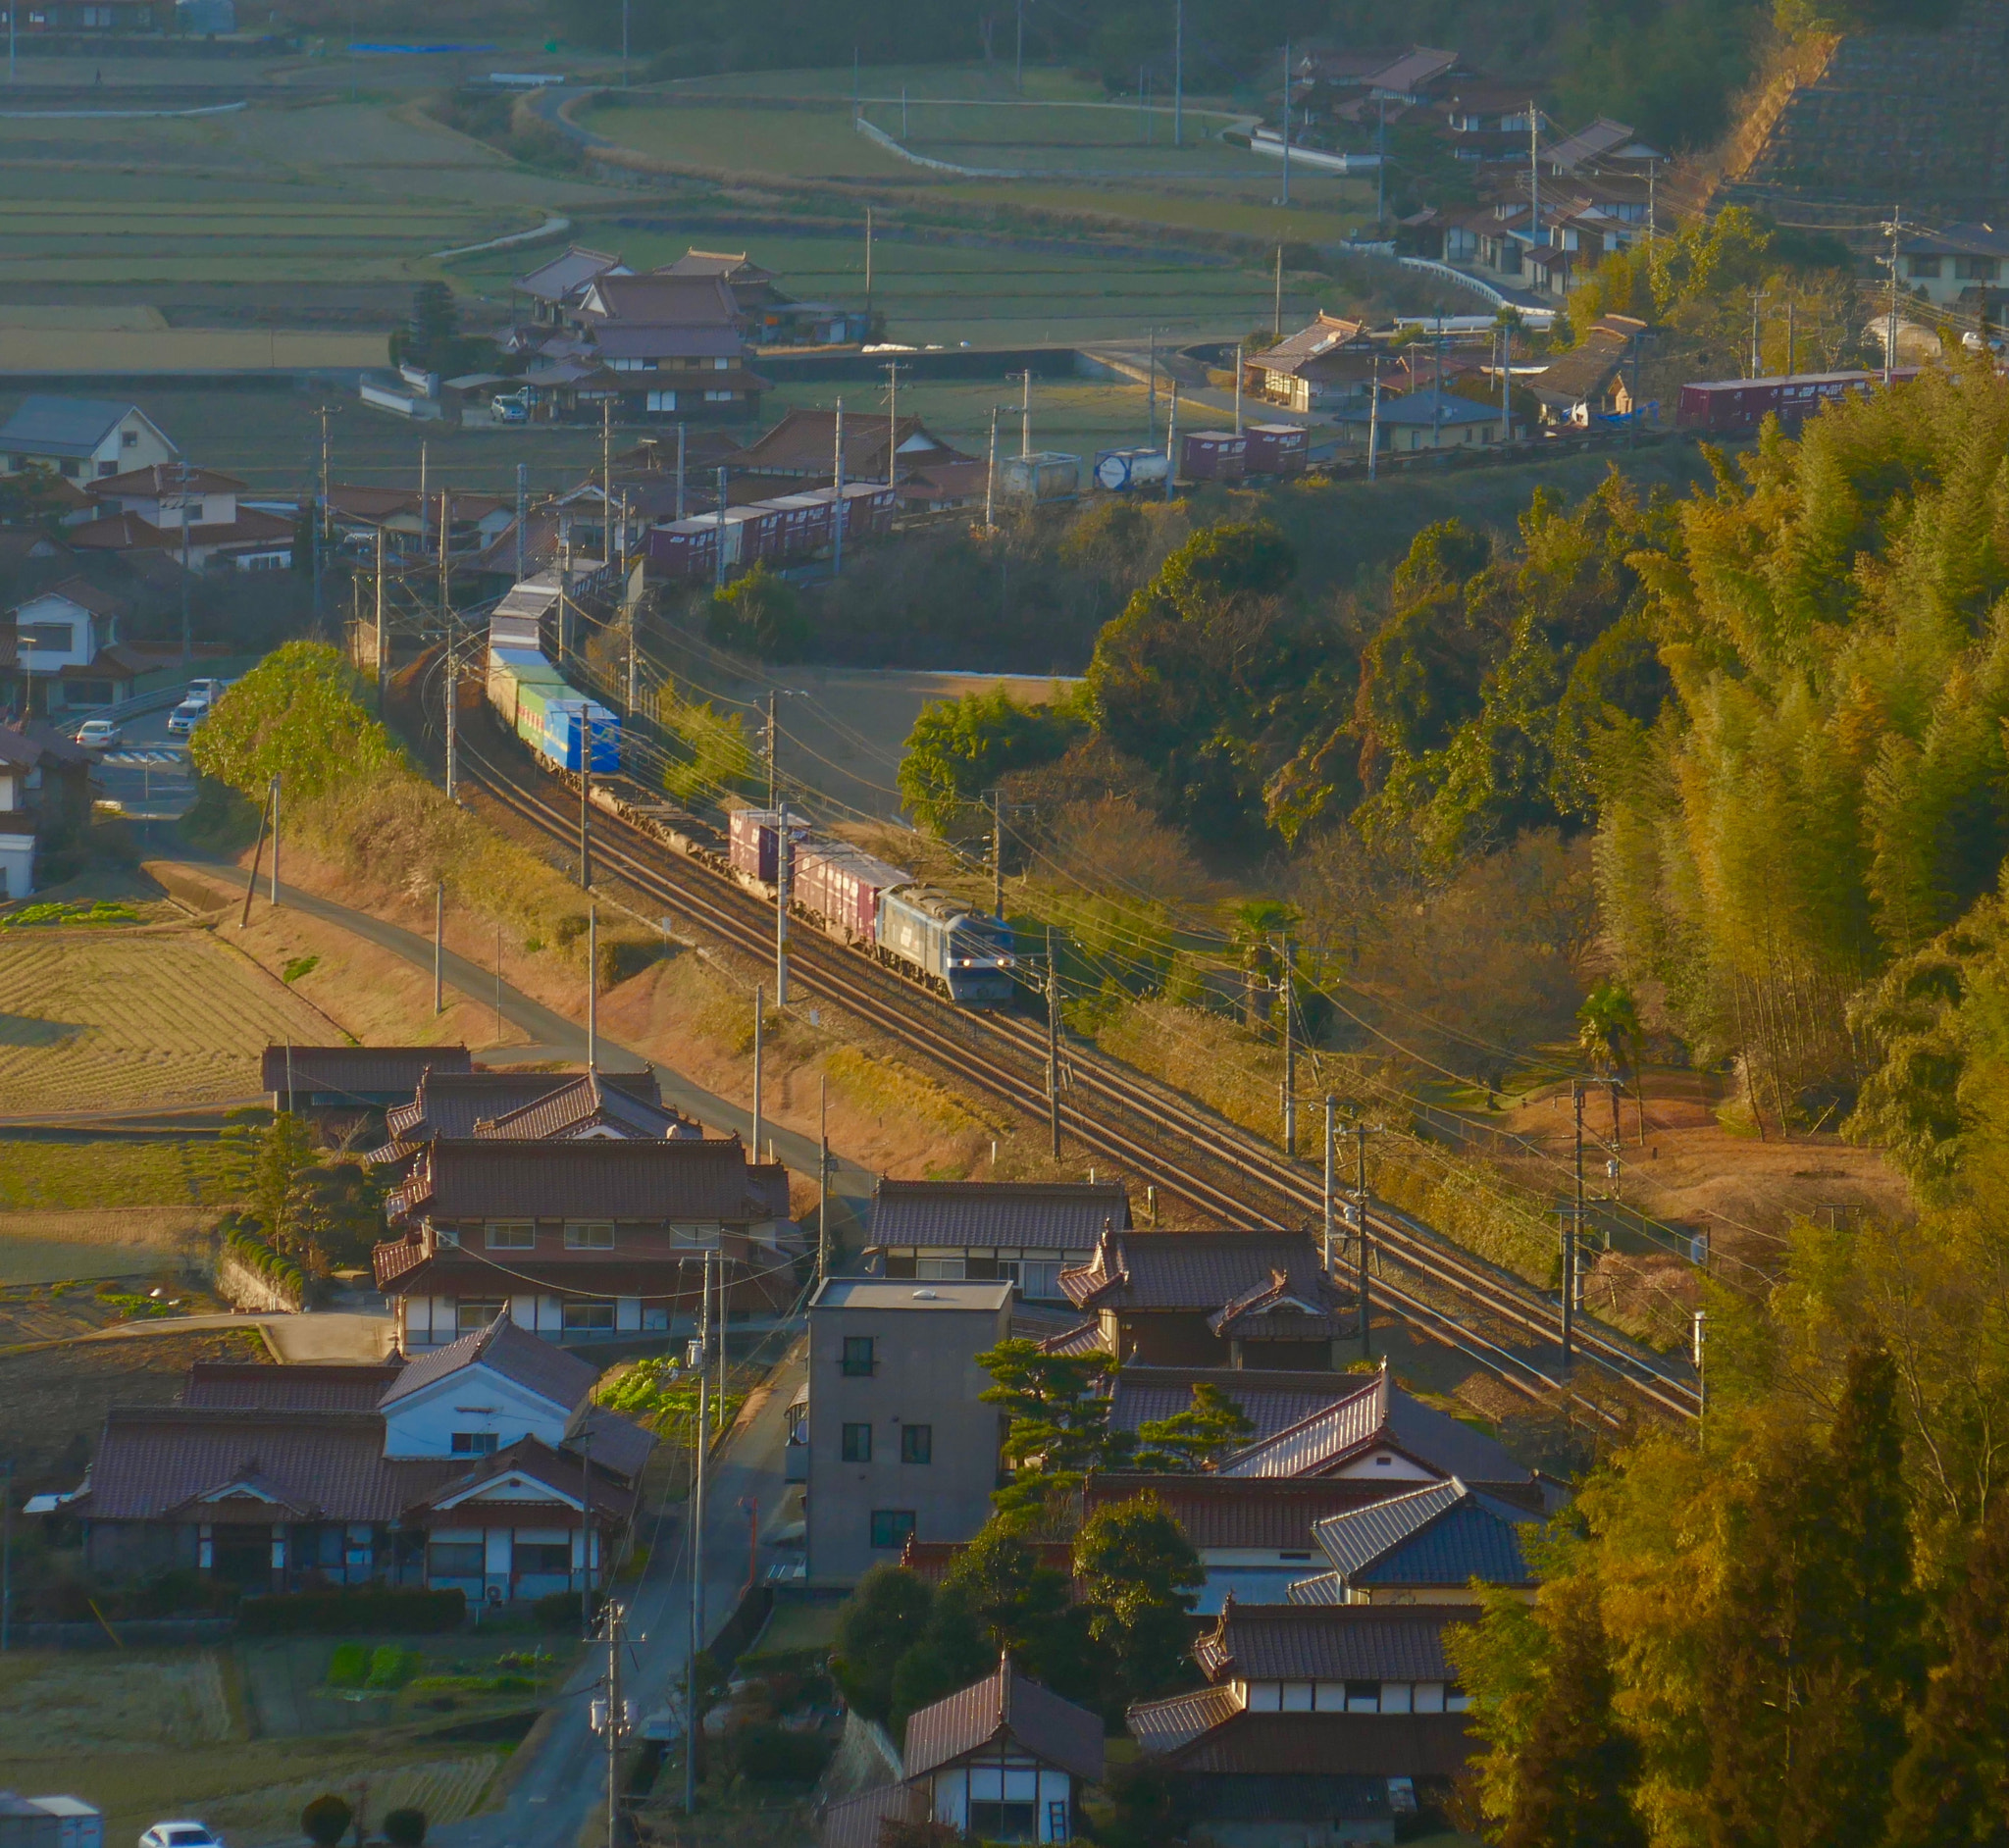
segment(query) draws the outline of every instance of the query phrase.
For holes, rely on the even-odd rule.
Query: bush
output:
[[[757,1782],[811,1784],[819,1777],[834,1752],[834,1741],[816,1734],[791,1731],[769,1724],[752,1724],[729,1734],[724,1752],[731,1773]]]
[[[387,1813],[383,1820],[382,1827],[385,1838],[393,1848],[422,1848],[427,1831],[427,1820],[423,1811],[413,1808],[400,1808]]]
[[[332,1654],[327,1677],[329,1686],[340,1688],[354,1688],[362,1686],[369,1671],[369,1654],[361,1643],[344,1643],[337,1646]]]
[[[328,1793],[314,1799],[305,1806],[300,1817],[300,1828],[318,1848],[336,1848],[354,1817],[350,1805],[338,1795]]]
[[[466,1600],[461,1591],[375,1586],[363,1588],[262,1596],[245,1600],[240,1607],[240,1629],[252,1635],[324,1634],[386,1631],[414,1634],[441,1633],[459,1628],[465,1619]]]
[[[419,1652],[404,1649],[395,1645],[382,1645],[371,1654],[366,1685],[372,1689],[388,1690],[401,1687],[412,1678],[420,1663]]]

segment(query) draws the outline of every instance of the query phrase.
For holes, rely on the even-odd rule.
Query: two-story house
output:
[[[283,570],[291,565],[294,529],[291,520],[239,503],[247,488],[242,480],[212,470],[172,463],[157,463],[89,482],[85,488],[101,510],[98,517],[71,528],[65,537],[76,549],[110,553],[160,552],[198,570],[216,564],[242,570]]]
[[[723,1267],[727,1324],[770,1316],[793,1299],[795,1248],[785,1167],[751,1162],[738,1138],[517,1140],[477,1136],[431,1141],[417,1154],[406,1181],[386,1202],[394,1237],[374,1250],[376,1286],[393,1302],[400,1350],[409,1355],[447,1345],[505,1311],[522,1327],[550,1341],[572,1343],[691,1331],[702,1316],[706,1258]]]
[[[1325,1275],[1317,1244],[1309,1234],[1264,1232],[1172,1233],[1122,1231],[1105,1228],[1089,1264],[1063,1270],[1058,1282],[1067,1301],[1088,1319],[1071,1335],[1055,1340],[1092,1343],[1125,1363],[1204,1367],[1313,1369],[1344,1364],[1337,1348],[1354,1333],[1357,1317],[1349,1298]]]
[[[988,1519],[999,1467],[1000,1413],[978,1396],[993,1383],[976,1359],[1009,1335],[1012,1287],[1006,1282],[911,1282],[867,1278],[831,1278],[819,1288],[809,1309],[806,1526],[808,1577],[818,1584],[852,1584],[874,1564],[899,1562],[910,1536],[924,1542],[968,1540]]]
[[[49,469],[64,479],[80,482],[115,476],[121,472],[177,460],[180,450],[143,412],[129,402],[34,393],[27,395],[0,431],[0,476],[37,467]]]
[[[27,708],[53,716],[101,708],[130,694],[135,679],[163,664],[161,660],[123,643],[122,633],[129,612],[125,600],[85,578],[73,576],[25,600],[10,612],[14,630],[17,672],[26,679]]]
[[[34,892],[40,852],[88,824],[91,806],[88,778],[92,760],[89,752],[45,725],[30,720],[17,726],[0,725],[0,899],[17,899]]]
[[[62,1506],[83,1523],[85,1557],[94,1572],[118,1579],[180,1568],[256,1593],[385,1583],[460,1589],[472,1604],[493,1604],[581,1589],[602,1580],[635,1505],[635,1486],[656,1441],[645,1428],[590,1401],[596,1368],[497,1319],[422,1360],[357,1365],[196,1363],[176,1406],[111,1408],[85,1481]]]
[[[1066,1306],[1059,1279],[1063,1269],[1089,1263],[1104,1226],[1130,1228],[1128,1193],[1118,1184],[880,1180],[875,1187],[866,1258],[889,1279],[1009,1281],[1027,1302]]]
[[[662,1105],[654,1070],[634,1073],[493,1070],[424,1070],[410,1100],[386,1110],[387,1140],[363,1157],[374,1166],[407,1168],[420,1150],[431,1141],[506,1135],[520,1139],[578,1136],[622,1139],[652,1136],[702,1137],[702,1126]]]
[[[963,1841],[1060,1844],[1075,1841],[1083,1788],[1101,1783],[1105,1773],[1104,1728],[1099,1715],[1067,1701],[1018,1671],[1006,1652],[989,1677],[913,1713],[904,1724],[901,1779],[832,1805],[819,1820],[817,1848],[881,1848],[888,1823],[935,1823]]]

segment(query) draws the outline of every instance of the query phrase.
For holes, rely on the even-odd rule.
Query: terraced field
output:
[[[16,930],[0,935],[0,1113],[39,1113],[128,1106],[156,1108],[255,1100],[259,1093],[259,1054],[268,1043],[322,1043],[336,1033],[332,1023],[257,967],[199,930],[156,926],[129,930],[80,929]]]

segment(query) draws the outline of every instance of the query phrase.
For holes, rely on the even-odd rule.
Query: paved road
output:
[[[559,1697],[556,1721],[517,1773],[501,1810],[431,1832],[434,1848],[573,1848],[578,1841],[604,1848],[605,1748],[590,1728],[590,1704],[606,1671],[604,1647],[592,1648]],[[805,1351],[798,1345],[768,1379],[765,1395],[749,1401],[731,1443],[708,1476],[702,1634],[710,1641],[730,1617],[748,1578],[749,1522],[743,1499],[754,1503],[760,1533],[772,1527],[788,1494],[783,1468],[787,1404],[805,1373]],[[679,1506],[642,1513],[637,1536],[652,1548],[641,1579],[623,1592],[631,1642],[623,1678],[640,1720],[661,1707],[674,1692],[679,1711],[690,1634],[690,1581]],[[764,1572],[769,1553],[763,1547],[754,1564]]]

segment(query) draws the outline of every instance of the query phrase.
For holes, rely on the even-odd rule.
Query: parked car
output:
[[[219,678],[196,679],[189,683],[184,697],[190,700],[200,698],[211,705],[221,698],[234,682]]]
[[[117,747],[123,743],[123,729],[114,721],[103,717],[84,720],[77,730],[77,742],[85,748],[107,750]]]
[[[528,391],[519,391],[515,393],[494,395],[490,400],[490,415],[495,422],[503,424],[524,424],[530,421],[530,402]]]
[[[176,706],[170,714],[167,724],[169,735],[176,737],[187,738],[208,715],[210,702],[206,699],[187,698]]]
[[[222,1837],[202,1822],[193,1821],[168,1821],[154,1823],[138,1839],[138,1848],[225,1848]]]

